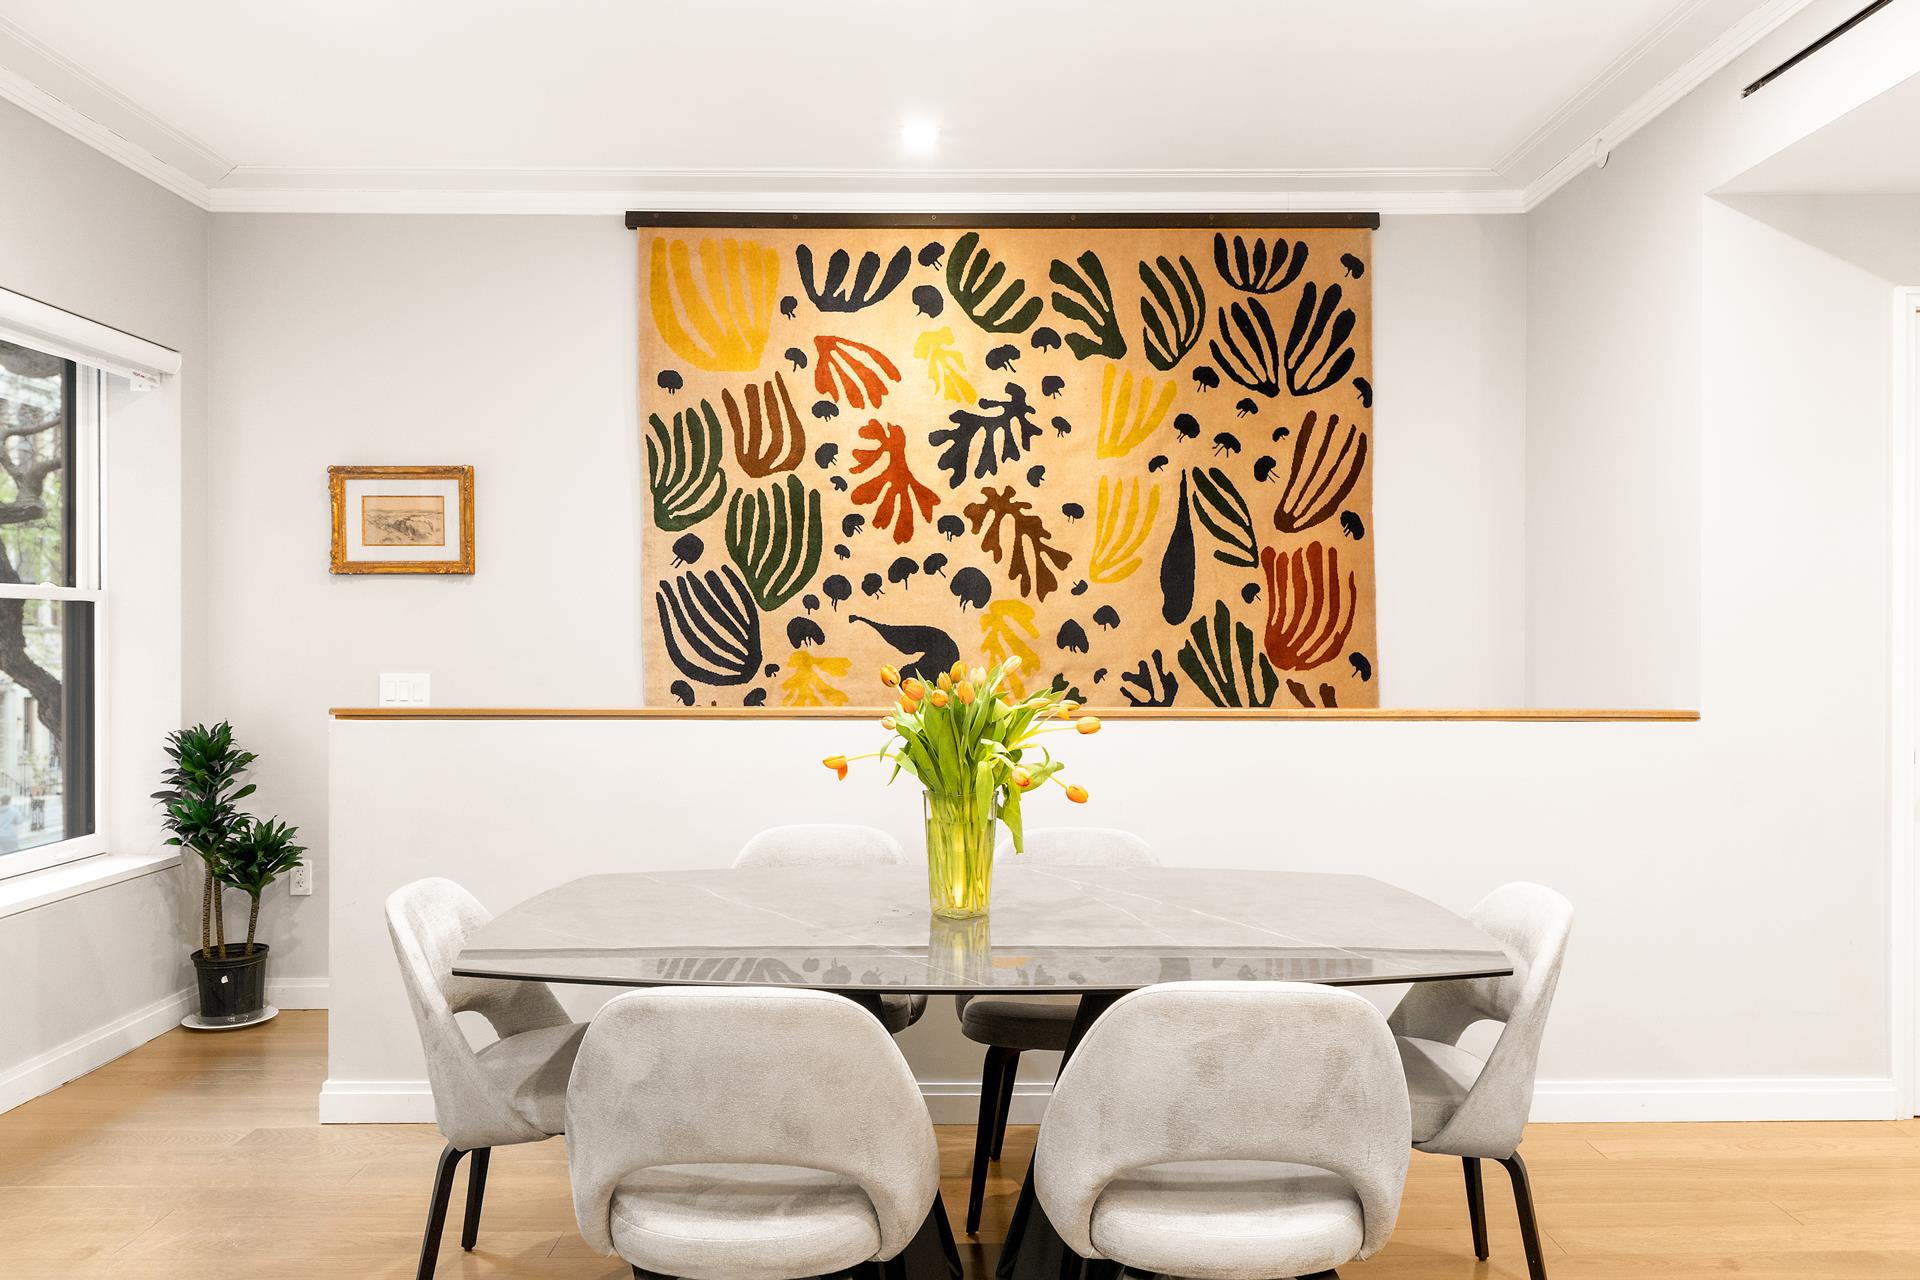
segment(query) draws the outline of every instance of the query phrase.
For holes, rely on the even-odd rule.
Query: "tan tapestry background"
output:
[[[878,664],[928,676],[953,664],[1020,654],[1028,684],[1064,683],[1095,707],[1377,706],[1371,492],[1370,234],[1362,229],[1047,228],[641,228],[639,232],[641,390],[645,462],[646,696],[651,705],[879,707]]]

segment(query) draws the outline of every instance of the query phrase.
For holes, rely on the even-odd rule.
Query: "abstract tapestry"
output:
[[[885,701],[872,673],[882,662],[928,678],[955,663],[1019,655],[1023,681],[1071,688],[1092,707],[1348,708],[1377,705],[1371,496],[1370,236],[1367,230],[1084,226],[886,228],[789,226],[640,226],[638,248],[644,500],[645,688],[650,705],[874,708]]]

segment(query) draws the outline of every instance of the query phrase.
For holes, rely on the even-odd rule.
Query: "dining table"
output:
[[[1500,945],[1458,914],[1404,889],[1361,875],[1238,868],[1021,866],[1015,861],[995,868],[989,914],[953,921],[930,914],[925,871],[914,867],[825,865],[625,872],[581,877],[511,907],[472,934],[452,965],[456,976],[621,987],[690,986],[802,987],[836,993],[876,1009],[881,995],[1004,994],[1079,996],[1078,1009],[1062,1065],[1099,1015],[1125,994],[1157,983],[1196,980],[1290,981],[1355,986],[1489,978],[1513,973],[1513,962]],[[1058,1280],[1071,1260],[1036,1199],[1029,1167],[997,1266],[999,1280]],[[935,1212],[906,1254],[909,1275],[958,1277],[958,1259],[944,1215]]]

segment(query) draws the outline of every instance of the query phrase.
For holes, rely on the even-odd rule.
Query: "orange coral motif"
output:
[[[879,472],[852,490],[851,500],[860,505],[878,503],[874,518],[876,526],[890,529],[897,545],[909,542],[914,531],[916,507],[921,520],[930,519],[932,508],[940,502],[937,493],[914,477],[907,462],[905,433],[902,427],[873,420],[859,430],[859,437],[875,441],[874,448],[854,448],[852,472],[858,475],[885,461]]]
[[[878,408],[888,391],[887,380],[897,383],[902,379],[899,370],[887,356],[876,348],[851,339],[828,335],[817,335],[814,339],[817,355],[814,376],[816,391],[838,402],[843,401],[855,409]]]
[[[1262,549],[1261,560],[1265,578],[1267,610],[1263,649],[1273,666],[1282,670],[1307,670],[1327,662],[1339,654],[1354,624],[1357,587],[1353,572],[1347,573],[1344,603],[1341,598],[1338,549],[1316,542],[1283,555],[1271,547]]]

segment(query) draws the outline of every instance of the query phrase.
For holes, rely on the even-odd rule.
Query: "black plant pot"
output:
[[[242,1023],[254,1019],[265,1007],[265,980],[269,946],[258,943],[249,956],[243,943],[228,944],[224,960],[217,952],[195,951],[192,956],[197,975],[201,1017],[205,1023],[218,1026]]]

